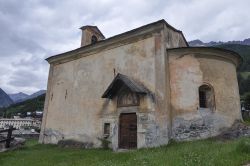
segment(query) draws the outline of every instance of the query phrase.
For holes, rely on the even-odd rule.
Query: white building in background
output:
[[[35,119],[27,118],[17,118],[17,117],[13,119],[0,119],[0,130],[1,128],[3,129],[7,129],[10,127],[8,126],[12,126],[17,129],[18,129],[26,127],[35,127],[40,128],[41,125],[41,121]]]

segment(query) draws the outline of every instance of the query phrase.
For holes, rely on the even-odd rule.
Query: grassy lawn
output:
[[[33,140],[27,142],[25,147],[18,150],[2,153],[0,153],[0,165],[3,166],[72,166],[82,166],[84,165],[89,166],[96,165],[101,166],[124,165],[132,166],[137,165],[137,166],[144,165],[156,165],[183,166],[188,165],[193,166],[197,165],[202,166],[210,165],[229,166],[241,165],[250,162],[250,138],[243,138],[232,141],[216,141],[211,139],[199,141],[176,143],[171,143],[170,145],[157,148],[144,149],[127,152],[117,153],[110,150],[96,149],[81,150],[77,149],[66,149],[60,148],[54,145],[42,145]]]

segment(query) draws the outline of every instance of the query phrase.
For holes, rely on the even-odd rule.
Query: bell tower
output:
[[[106,39],[105,38],[105,37],[102,33],[98,28],[97,26],[93,26],[87,25],[88,26],[84,26],[80,28],[82,30],[81,47],[88,45],[97,43],[98,41]]]

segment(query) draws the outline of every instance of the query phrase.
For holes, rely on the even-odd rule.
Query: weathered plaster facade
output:
[[[162,20],[95,43],[84,46],[75,50],[51,57],[47,59],[50,64],[50,68],[42,128],[40,138],[40,143],[55,143],[63,139],[73,139],[91,144],[95,147],[100,147],[101,143],[97,138],[103,138],[105,122],[110,124],[110,132],[108,138],[111,142],[111,147],[115,150],[119,148],[120,133],[121,125],[118,118],[124,113],[135,113],[137,118],[136,132],[137,136],[136,144],[137,148],[157,146],[168,143],[169,139],[184,140],[209,137],[217,134],[223,127],[230,127],[235,120],[240,119],[239,98],[236,71],[240,58],[236,53],[219,49],[203,48],[189,48],[183,34]],[[205,83],[211,85],[215,96],[215,108],[199,108],[199,87]],[[126,85],[126,81],[121,84],[122,80],[117,79],[111,87],[110,93],[116,91],[114,97],[102,98],[102,95],[118,73],[122,74],[137,87],[141,85],[147,89],[146,94],[140,94]],[[127,106],[117,106],[117,100],[122,93],[121,87],[127,87],[129,91],[138,95],[139,104]],[[127,97],[125,102],[130,102],[131,98]]]
[[[210,137],[219,134],[220,130],[226,127],[230,127],[234,123],[236,119],[240,120],[241,119],[238,87],[236,69],[238,62],[234,55],[230,52],[213,48],[182,48],[178,49],[173,49],[168,51],[169,55],[171,100],[171,109],[173,113],[173,132],[174,138],[178,140],[202,138]],[[207,108],[200,108],[199,103],[199,87],[204,84],[212,87],[214,104]]]

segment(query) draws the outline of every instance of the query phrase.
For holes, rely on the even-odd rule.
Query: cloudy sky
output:
[[[105,36],[109,37],[151,22],[163,19],[178,29],[182,30],[188,41],[196,39],[200,39],[206,42],[213,40],[214,41],[241,40],[250,37],[250,16],[249,12],[250,0],[127,0],[118,2],[117,0],[0,0],[0,87],[8,93],[24,92],[29,94],[41,89],[46,89],[48,70],[49,66],[44,59],[50,56],[79,47],[81,33],[78,28],[88,24],[98,26]]]

